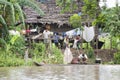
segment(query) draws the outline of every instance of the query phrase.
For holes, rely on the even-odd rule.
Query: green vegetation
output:
[[[63,13],[66,12],[72,12],[76,9],[78,8],[75,1],[73,0],[56,0],[56,4],[62,8],[61,12]]]
[[[79,14],[73,14],[75,15],[71,16],[69,22],[70,20],[70,23],[74,28],[81,27],[81,16],[77,15]]]
[[[22,65],[24,64],[24,60],[23,58],[25,51],[25,45],[26,45],[23,37],[21,36],[13,36],[9,35],[8,29],[9,31],[9,29],[13,29],[17,30],[17,27],[19,27],[19,29],[23,29],[25,24],[24,23],[25,16],[24,13],[23,8],[24,6],[28,6],[32,8],[38,12],[41,16],[44,15],[43,11],[41,11],[41,9],[33,2],[35,1],[29,0],[0,0],[0,51],[1,55],[0,59],[1,61],[0,66],[17,66]],[[21,22],[23,23],[23,25],[17,26],[14,25],[17,23],[18,23]]]
[[[33,47],[30,51],[30,55],[34,55],[32,57],[34,61],[40,62],[44,61],[49,64],[62,64],[63,62],[63,55],[60,49],[59,49],[55,46],[53,44],[49,51],[47,50],[46,51],[45,43],[44,45],[41,41],[41,43],[33,43]],[[49,52],[49,55],[48,53]]]
[[[95,19],[99,10],[98,7],[98,5],[97,0],[83,0],[84,6],[82,8],[82,14],[87,15],[88,15],[89,18],[87,19]]]
[[[0,38],[0,45],[1,43],[0,50],[0,54],[1,52],[0,56],[0,60],[1,60],[0,66],[17,66],[25,64],[24,63],[23,55],[24,55],[25,48],[23,47],[25,47],[24,43],[25,43],[22,37],[16,36],[10,36],[9,40],[5,41],[4,39]]]
[[[20,42],[20,38],[18,39],[17,37],[17,40],[14,36],[10,41],[11,42],[4,47],[6,47],[4,51],[4,48],[0,48],[0,54],[1,52],[0,57],[1,62],[0,60],[0,66],[14,66],[29,65],[33,65],[33,61],[40,62],[44,61],[48,64],[62,64],[63,62],[63,55],[59,49],[53,45],[51,48],[51,52],[49,53],[51,53],[48,57],[46,54],[46,49],[45,44],[41,43],[33,43],[33,44],[32,48],[28,50],[28,57],[26,62],[26,59],[24,58],[25,56],[25,50],[27,49],[23,48],[23,44],[25,43]],[[1,41],[3,44],[2,40]],[[22,48],[24,49],[21,49]]]
[[[120,24],[119,26],[120,22],[120,13],[119,15],[120,11],[120,8],[117,4],[116,7],[110,8],[111,9],[103,8],[101,14],[100,13],[98,17],[93,23],[100,25],[99,26],[104,30],[102,31],[108,32],[113,36],[119,37],[120,39],[120,33],[119,35],[120,31]]]
[[[120,51],[114,54],[114,63],[116,64],[120,64]]]

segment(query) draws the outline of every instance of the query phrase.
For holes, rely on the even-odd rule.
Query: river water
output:
[[[0,68],[0,80],[120,80],[120,65],[113,65],[115,66],[111,65],[65,65],[67,66],[59,65],[53,65],[49,66],[45,66],[35,67],[36,66],[28,67],[6,67]]]

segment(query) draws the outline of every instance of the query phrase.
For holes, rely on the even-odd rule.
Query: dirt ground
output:
[[[101,58],[102,62],[109,62],[113,60],[114,56],[114,54],[118,51],[114,49],[100,49],[98,50],[94,50],[94,53],[98,55],[99,58]]]
[[[114,49],[113,50],[109,49],[97,49],[95,50],[94,51],[94,55],[96,56],[97,54],[98,58],[100,58],[103,63],[109,62],[113,60],[114,54],[118,51]],[[84,51],[82,50],[76,50],[71,48],[72,54],[73,52],[73,57],[75,57],[80,56],[78,55]],[[64,52],[64,50],[61,51]],[[90,61],[90,63],[91,63],[91,62]]]

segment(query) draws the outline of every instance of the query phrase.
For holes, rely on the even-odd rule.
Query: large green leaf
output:
[[[19,20],[23,23],[23,26],[25,26],[24,20],[24,16],[23,11],[21,8],[21,6],[17,3],[14,4],[15,9],[18,13]]]
[[[7,25],[3,17],[0,15],[0,25],[1,23],[4,31],[3,32],[7,37],[8,34],[8,30]]]
[[[5,6],[5,4],[10,5],[11,3],[6,0],[0,0],[0,4],[4,4]]]

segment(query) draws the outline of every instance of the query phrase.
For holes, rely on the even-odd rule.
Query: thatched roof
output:
[[[28,7],[24,7],[24,10],[27,17],[26,22],[27,23],[38,23],[47,24],[45,23],[52,24],[53,23],[54,25],[54,23],[59,25],[68,24],[69,26],[69,17],[73,14],[67,13],[62,14],[61,11],[60,7],[57,6],[55,2],[55,0],[51,0],[49,1],[45,2],[47,3],[42,3],[40,6],[40,8],[44,11],[45,15],[45,16],[40,17],[40,15],[38,15],[35,11]]]
[[[41,16],[38,14],[36,14],[38,13],[33,10],[32,9],[32,8],[26,6],[25,8],[24,6],[24,10],[26,17],[25,22],[28,23],[37,23],[38,21],[37,17]]]

